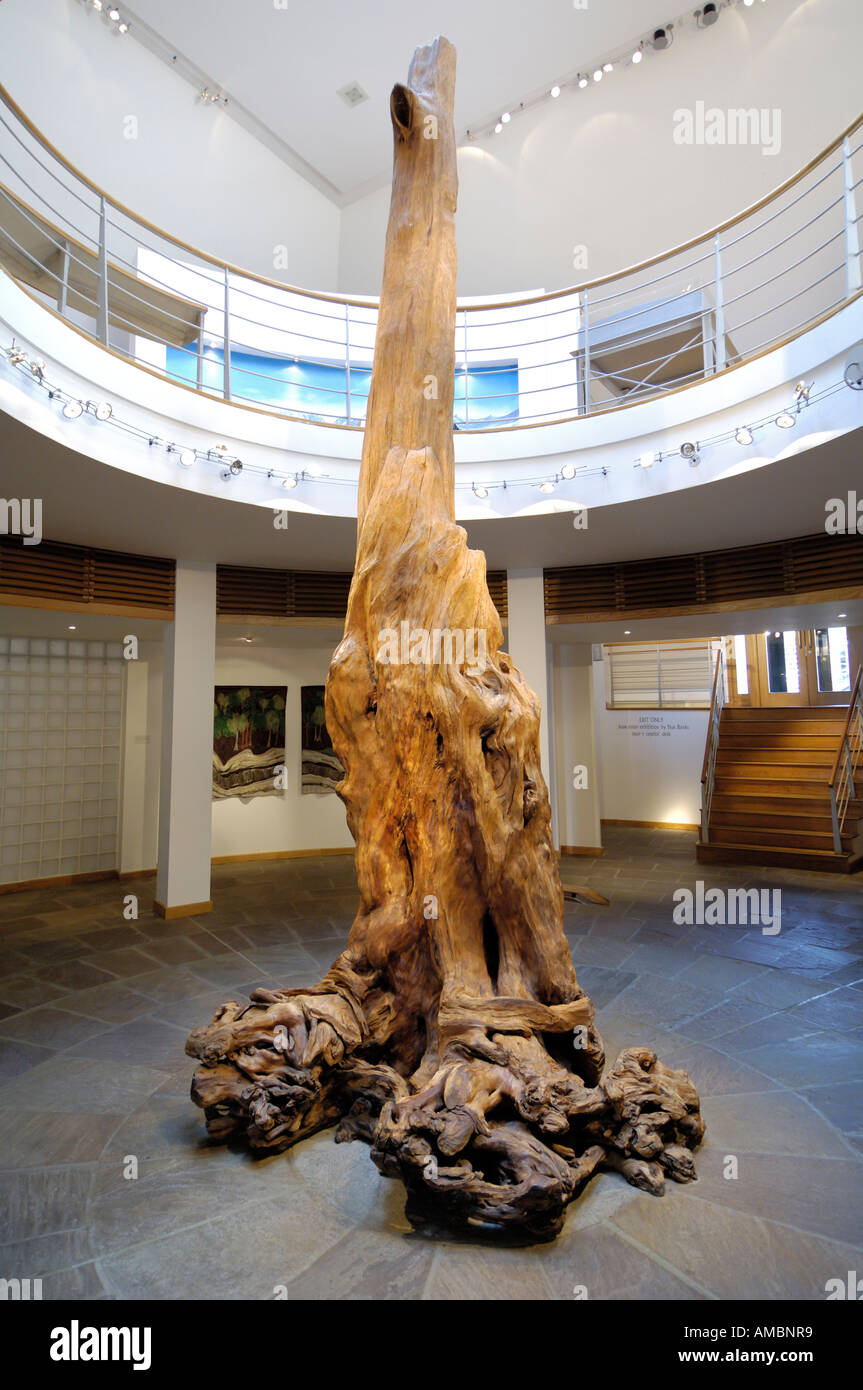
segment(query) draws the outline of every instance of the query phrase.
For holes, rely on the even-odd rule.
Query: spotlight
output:
[[[844,613],[840,613],[836,616],[840,619],[846,619],[848,615],[847,614],[847,613],[842,612]]]
[[[578,79],[578,84],[579,88],[583,89],[588,86],[588,78],[584,75],[580,75]]]
[[[67,625],[67,630],[73,631],[77,630],[77,625]]]
[[[106,421],[110,419],[113,413],[113,409],[110,403],[105,402],[101,402],[92,407],[93,411],[97,419],[101,421]]]
[[[46,362],[42,359],[34,359],[29,364],[30,370],[32,374],[37,380],[42,381],[45,371]]]
[[[107,12],[108,18],[113,22],[119,21],[120,15],[119,10],[114,6],[110,6]]]
[[[845,364],[843,378],[846,385],[853,390],[863,390],[863,352],[856,350]]]
[[[744,6],[749,7],[751,7],[754,2],[754,0],[743,0]]]
[[[83,412],[83,406],[80,401],[74,400],[68,400],[64,406],[63,411],[64,417],[68,419],[77,419]]]
[[[481,499],[488,497],[488,489],[482,485],[474,484],[472,489],[475,496]]]
[[[310,463],[305,470],[310,477],[315,478],[320,477],[323,471],[321,466],[316,463]]]
[[[654,33],[652,42],[655,49],[659,50],[663,50],[669,47],[670,43],[670,25],[669,28],[659,28]]]
[[[654,452],[647,452],[642,454],[639,461],[641,468],[646,469],[652,468],[656,462],[656,458]]]
[[[566,463],[561,468],[561,476],[565,479],[569,480],[575,477],[576,471],[575,466],[570,463]]]
[[[555,85],[551,88],[550,95],[553,99],[559,97],[561,89],[559,85]]]
[[[605,73],[609,73],[613,71],[613,63],[609,61],[603,64],[603,69]]]
[[[27,361],[27,354],[20,349],[13,346],[8,352],[9,361],[14,365]]]
[[[594,82],[597,83],[601,82],[603,75],[603,68],[599,68],[594,71],[593,78]]]
[[[702,27],[710,27],[718,20],[718,12],[716,4],[711,2],[704,5],[702,9],[696,13],[699,25]]]
[[[298,481],[297,477],[294,475],[285,478],[282,482],[282,487],[287,490],[290,490],[296,488]]]
[[[546,494],[552,493],[555,491],[556,483],[550,480],[540,484],[540,491]]]
[[[753,436],[751,430],[747,427],[742,427],[737,430],[735,437],[739,445],[746,446],[753,444]]]
[[[191,449],[182,449],[179,454],[179,461],[180,465],[187,468],[193,466],[196,461],[196,452]]]
[[[633,52],[631,60],[633,64],[637,64],[641,62],[643,57],[643,53],[641,47],[640,47]]]
[[[788,429],[794,427],[796,421],[794,416],[787,411],[782,411],[775,419],[775,423],[779,428]]]
[[[128,24],[125,22],[119,22],[117,31],[123,35],[128,32]]]
[[[243,464],[239,459],[234,458],[229,465],[230,473],[235,476],[239,475],[243,469]]]
[[[631,635],[631,630],[627,629],[628,630],[624,630],[624,635]]]
[[[680,452],[683,457],[689,459],[690,461],[694,458],[697,458],[697,445],[691,442],[686,442],[680,446]]]
[[[503,129],[503,126],[501,122],[497,122],[494,128],[495,134],[501,133]]]
[[[511,120],[511,113],[507,111],[502,114],[500,119],[503,124],[508,124]]]
[[[102,8],[102,0],[91,0],[92,6],[97,11],[101,12]]]
[[[800,380],[795,387],[795,396],[800,406],[805,405],[809,403],[809,395],[811,390],[811,386]]]

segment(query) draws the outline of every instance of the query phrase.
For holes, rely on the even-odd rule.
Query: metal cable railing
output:
[[[863,178],[863,116],[799,173],[747,211],[683,245],[609,277],[545,294],[457,308],[455,429],[471,431],[514,429],[567,421],[666,395],[771,350],[808,330],[861,293],[863,263],[857,193]],[[271,413],[341,428],[363,428],[372,364],[377,306],[374,301],[298,289],[222,262],[149,224],[88,180],[47,141],[0,86],[0,265],[22,286],[78,329],[114,352],[189,389]]]

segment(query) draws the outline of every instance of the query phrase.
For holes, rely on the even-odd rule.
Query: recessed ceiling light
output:
[[[631,630],[627,629],[628,630],[624,630],[624,635],[631,635]]]
[[[358,81],[351,81],[337,91],[337,95],[351,108],[355,107],[369,99],[369,94]]]
[[[839,613],[837,616],[838,618],[843,619],[847,618],[847,613],[842,612],[844,613]]]
[[[68,625],[68,629],[67,630],[73,631],[77,630],[77,629],[76,625]],[[844,615],[839,615],[842,616]]]

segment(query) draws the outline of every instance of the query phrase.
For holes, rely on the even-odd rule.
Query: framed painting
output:
[[[326,726],[324,701],[325,689],[323,685],[301,687],[302,737],[302,770],[301,789],[303,794],[324,794],[333,791],[344,775],[344,769],[334,751]]]
[[[285,766],[285,715],[287,688],[278,686],[250,686],[218,685],[214,693],[213,777],[213,799],[259,795],[278,791],[275,781],[276,770]]]

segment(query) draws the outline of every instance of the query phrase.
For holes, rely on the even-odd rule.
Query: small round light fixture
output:
[[[701,27],[710,27],[718,20],[718,13],[717,4],[711,2],[704,5],[700,12],[697,12],[698,18],[698,22]]]
[[[631,60],[633,64],[637,64],[641,62],[643,57],[643,53],[641,47],[640,47],[633,52]]]
[[[744,447],[753,444],[753,435],[751,429],[745,426],[738,429],[735,436],[737,443]]]
[[[243,470],[243,463],[237,457],[231,461],[229,466],[231,475],[238,476]]]
[[[196,452],[191,449],[182,449],[179,454],[179,464],[185,468],[192,467],[196,461]]]
[[[94,413],[97,419],[101,421],[106,421],[110,419],[113,413],[113,409],[110,403],[106,402],[100,402],[94,406]]]
[[[282,487],[286,490],[291,490],[297,487],[298,481],[296,475],[290,475],[282,481]]]
[[[661,51],[669,47],[670,43],[670,30],[662,27],[654,31],[652,42],[654,48]]]
[[[556,484],[553,480],[549,480],[540,484],[540,491],[545,494],[549,494],[555,492]]]
[[[691,460],[692,458],[697,456],[697,445],[691,442],[685,442],[680,447],[680,452],[683,457]]]
[[[574,465],[570,463],[567,463],[561,466],[561,476],[565,479],[569,480],[575,477],[576,469]]]
[[[474,484],[472,489],[474,494],[478,498],[483,499],[488,497],[488,490],[484,485],[478,484]]]
[[[593,74],[593,79],[595,83],[599,83],[602,79],[604,74],[602,68],[597,68]]]
[[[603,64],[603,71],[606,73],[611,73],[613,70],[613,63],[609,61]]]
[[[550,96],[554,99],[560,96],[561,89],[559,85],[555,84],[550,91]]]
[[[511,120],[511,114],[508,110],[501,115],[500,119],[503,124],[508,124]]]
[[[64,417],[71,420],[79,418],[83,412],[83,406],[81,402],[76,400],[68,400],[63,408],[63,413]]]
[[[495,124],[494,130],[495,134],[500,134],[503,129],[503,124],[499,121]]]
[[[788,429],[793,428],[796,422],[796,417],[787,411],[782,411],[775,419],[775,424],[782,429]]]
[[[653,467],[656,461],[656,455],[652,452],[645,452],[640,457],[639,462],[641,469],[649,469]]]
[[[588,85],[588,78],[584,75],[580,75],[578,79],[578,85],[580,89],[585,89]]]

